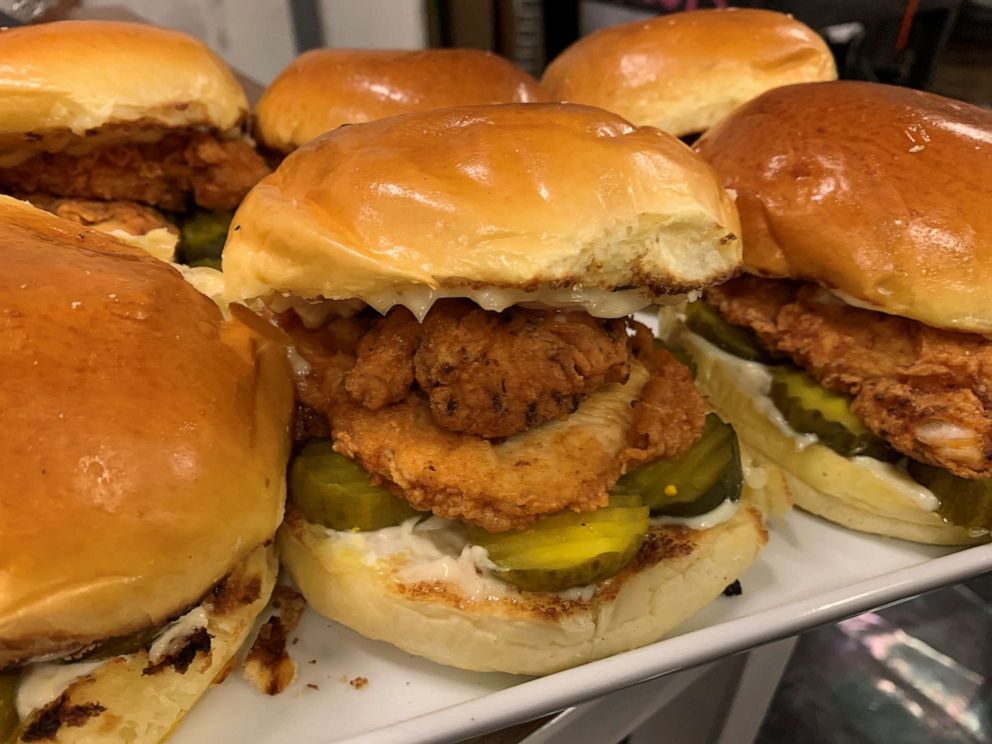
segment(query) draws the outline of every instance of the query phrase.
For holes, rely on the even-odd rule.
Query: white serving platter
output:
[[[211,689],[177,729],[169,744],[332,744],[413,744],[454,741],[528,720],[645,680],[713,660],[844,617],[918,594],[992,569],[992,543],[962,550],[917,544],[853,532],[796,510],[771,526],[768,546],[741,579],[744,594],[737,597],[721,597],[665,641],[542,678],[458,671],[407,654],[384,643],[369,640],[307,610],[289,649],[299,668],[298,680],[280,696],[265,697],[234,672],[224,683]],[[358,690],[349,680],[365,677],[369,683]]]
[[[169,744],[221,744],[251,742],[259,744],[325,744],[342,741],[356,744],[449,742],[527,720],[647,679],[715,659],[975,575],[992,569],[992,544],[960,550],[920,545],[855,533],[800,512],[793,512],[773,528],[767,548],[742,578],[743,596],[719,599],[671,637],[653,645],[542,678],[465,672],[444,667],[406,654],[386,644],[368,640],[308,610],[289,650],[299,665],[299,678],[286,692],[273,698],[261,695],[234,673],[221,685],[212,689],[180,725]],[[355,689],[347,681],[362,676],[369,680],[363,689]]]

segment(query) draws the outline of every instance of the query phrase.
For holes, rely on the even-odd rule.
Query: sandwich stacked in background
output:
[[[655,302],[671,303],[736,273],[740,256],[737,212],[711,169],[675,138],[597,109],[553,104],[448,108],[336,129],[299,148],[252,191],[236,214],[223,260],[229,300],[265,300],[295,343],[300,451],[290,469],[290,506],[279,544],[293,578],[315,609],[369,636],[443,663],[471,669],[543,674],[654,641],[714,599],[752,562],[767,538],[758,507],[785,501],[781,477],[740,450],[734,431],[706,408],[687,369],[628,315]]]
[[[961,544],[988,539],[992,523],[992,305],[992,112],[918,91],[863,83],[837,82],[784,87],[767,93],[737,111],[698,142],[698,149],[735,193],[742,220],[746,275],[711,289],[676,322],[672,339],[687,346],[699,367],[699,382],[717,409],[737,427],[742,439],[783,468],[798,506],[854,529],[928,543]]]
[[[269,85],[256,107],[255,135],[274,163],[315,137],[344,125],[362,123],[396,115],[464,105],[545,102],[551,100],[539,83],[508,60],[493,53],[474,49],[431,49],[415,51],[346,49],[321,49],[307,52],[296,59]]]
[[[248,107],[244,92],[228,67],[202,43],[185,34],[144,25],[110,22],[68,21],[1,30],[0,39],[0,189],[58,215],[135,242],[166,261],[173,257],[177,236],[182,235],[178,259],[191,264],[216,265],[232,210],[268,169],[245,134]]]
[[[837,77],[835,62],[828,46],[814,31],[786,14],[754,9],[720,9],[679,13],[602,29],[580,39],[551,62],[541,81],[556,100],[593,105],[619,114],[638,126],[654,126],[674,135],[691,141],[739,106],[770,89],[788,84],[833,80]]]
[[[223,677],[272,591],[278,569],[273,536],[283,514],[293,388],[284,349],[251,312],[229,321],[171,267],[138,249],[5,196],[0,198],[0,409],[3,421],[0,450],[0,741],[78,743],[107,741],[146,744],[162,741],[210,684]]]

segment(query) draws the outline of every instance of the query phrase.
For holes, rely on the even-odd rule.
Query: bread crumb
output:
[[[360,690],[368,685],[368,678],[360,676],[352,679],[349,682],[350,685],[357,690]]]
[[[261,628],[245,660],[243,670],[244,677],[261,692],[268,695],[276,695],[285,690],[296,677],[297,670],[295,664],[286,651],[286,630],[279,616],[272,616]]]

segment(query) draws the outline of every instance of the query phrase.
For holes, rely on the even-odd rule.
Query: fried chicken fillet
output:
[[[527,527],[540,516],[565,509],[588,511],[607,505],[608,490],[629,466],[656,458],[677,456],[699,439],[706,409],[687,369],[666,351],[654,348],[649,330],[631,321],[636,337],[627,336],[628,321],[595,319],[584,313],[512,308],[500,313],[486,311],[465,300],[440,301],[420,324],[406,309],[396,309],[383,318],[359,317],[334,321],[319,330],[308,330],[291,314],[280,319],[309,368],[299,390],[304,404],[328,417],[336,450],[357,461],[381,483],[393,489],[416,508],[479,525],[492,532]]]
[[[61,197],[137,202],[169,211],[184,211],[191,200],[205,209],[231,210],[237,206],[251,187],[269,172],[260,155],[244,139],[224,140],[214,135],[196,132],[167,133],[155,142],[138,142],[103,146],[81,155],[41,152],[13,167],[0,169],[0,188],[8,193],[43,194]]]
[[[963,478],[992,478],[992,342],[981,335],[940,330],[914,320],[850,306],[816,285],[746,276],[707,290],[706,298],[729,323],[751,329],[768,350],[787,357],[806,370],[811,377],[829,389],[853,396],[852,410],[869,429],[904,455],[945,469]]]
[[[466,300],[451,300],[438,303],[421,326],[406,308],[396,308],[374,326],[360,342],[355,366],[345,386],[354,399],[373,411],[406,398],[414,382],[427,396],[434,421],[446,429],[492,438],[506,437],[545,421],[563,417],[575,411],[582,400],[607,383],[628,381],[631,357],[624,320],[601,321],[581,312],[562,312],[515,309],[500,313],[486,311]]]
[[[34,206],[65,219],[106,232],[121,230],[132,235],[143,235],[153,230],[163,228],[178,236],[178,228],[156,209],[130,201],[102,201],[94,199],[62,198],[39,194],[17,195]]]

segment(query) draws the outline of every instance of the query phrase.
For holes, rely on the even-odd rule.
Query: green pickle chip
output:
[[[614,487],[613,495],[637,494],[653,514],[680,517],[698,516],[711,511],[727,500],[739,500],[743,486],[743,477],[738,440],[732,426],[724,422],[714,413],[707,416],[701,438],[688,450],[678,457],[654,462],[640,467],[623,476]]]
[[[992,530],[992,479],[973,480],[958,477],[941,468],[920,463],[912,459],[908,460],[908,470],[911,477],[936,495],[940,503],[938,514],[948,523],[970,529]]]
[[[685,324],[690,330],[726,352],[745,360],[773,364],[777,361],[761,347],[755,335],[747,329],[734,326],[723,319],[712,307],[702,300],[698,300],[686,306],[685,315]]]
[[[234,213],[230,211],[214,211],[197,209],[182,217],[180,228],[179,254],[183,262],[191,266],[209,266],[218,268],[230,224]]]
[[[307,521],[338,530],[372,531],[399,524],[408,518],[421,514],[406,502],[389,491],[372,483],[369,474],[357,463],[333,451],[329,439],[310,441],[292,461],[289,474],[289,499],[300,511]]]
[[[798,432],[816,435],[821,443],[844,457],[867,456],[886,461],[894,460],[898,456],[884,441],[872,434],[851,410],[849,397],[826,389],[796,367],[783,366],[772,370],[773,379],[769,394],[773,402],[793,429]]]
[[[617,573],[634,558],[649,528],[649,509],[639,505],[613,505],[609,506],[585,513],[563,512],[544,517],[524,531],[493,533],[474,527],[468,530],[469,541],[487,549],[490,560],[497,566],[496,577],[530,591],[558,591],[599,582]],[[633,503],[634,499],[626,498],[617,503]]]

